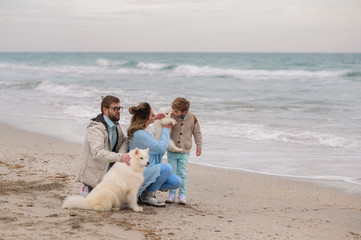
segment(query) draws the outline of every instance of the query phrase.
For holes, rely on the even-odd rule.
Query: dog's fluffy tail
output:
[[[67,208],[84,209],[88,209],[88,210],[92,209],[92,207],[89,200],[88,199],[81,196],[71,196],[67,198],[66,199],[61,207],[63,208]]]

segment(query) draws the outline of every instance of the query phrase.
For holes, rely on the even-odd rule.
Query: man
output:
[[[79,193],[83,196],[86,197],[89,193],[103,178],[106,173],[111,167],[116,162],[122,161],[129,165],[130,158],[128,154],[128,140],[121,129],[118,122],[120,118],[120,113],[124,107],[120,107],[120,102],[118,98],[113,96],[107,96],[103,98],[101,105],[101,113],[95,118],[93,118],[87,128],[86,135],[80,155],[80,161],[76,176],[78,180],[84,184],[84,186]]]

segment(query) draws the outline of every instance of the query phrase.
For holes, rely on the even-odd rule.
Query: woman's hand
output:
[[[156,119],[159,120],[160,120],[166,116],[163,114],[157,114]],[[162,125],[162,127],[171,129],[173,126],[172,124],[167,124],[169,125]]]
[[[172,129],[173,125],[174,124],[168,124],[166,125],[162,125],[163,128],[167,128]]]

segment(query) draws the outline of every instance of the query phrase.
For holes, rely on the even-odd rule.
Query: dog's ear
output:
[[[147,155],[149,152],[149,148],[146,149]]]
[[[139,154],[139,149],[137,148],[135,148],[135,154]]]

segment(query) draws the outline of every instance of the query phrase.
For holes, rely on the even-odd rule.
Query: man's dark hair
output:
[[[108,95],[109,96],[103,97],[102,96],[103,101],[102,99],[101,108],[101,112],[104,113],[103,110],[104,107],[108,108],[113,103],[119,103],[120,101],[117,97]]]

